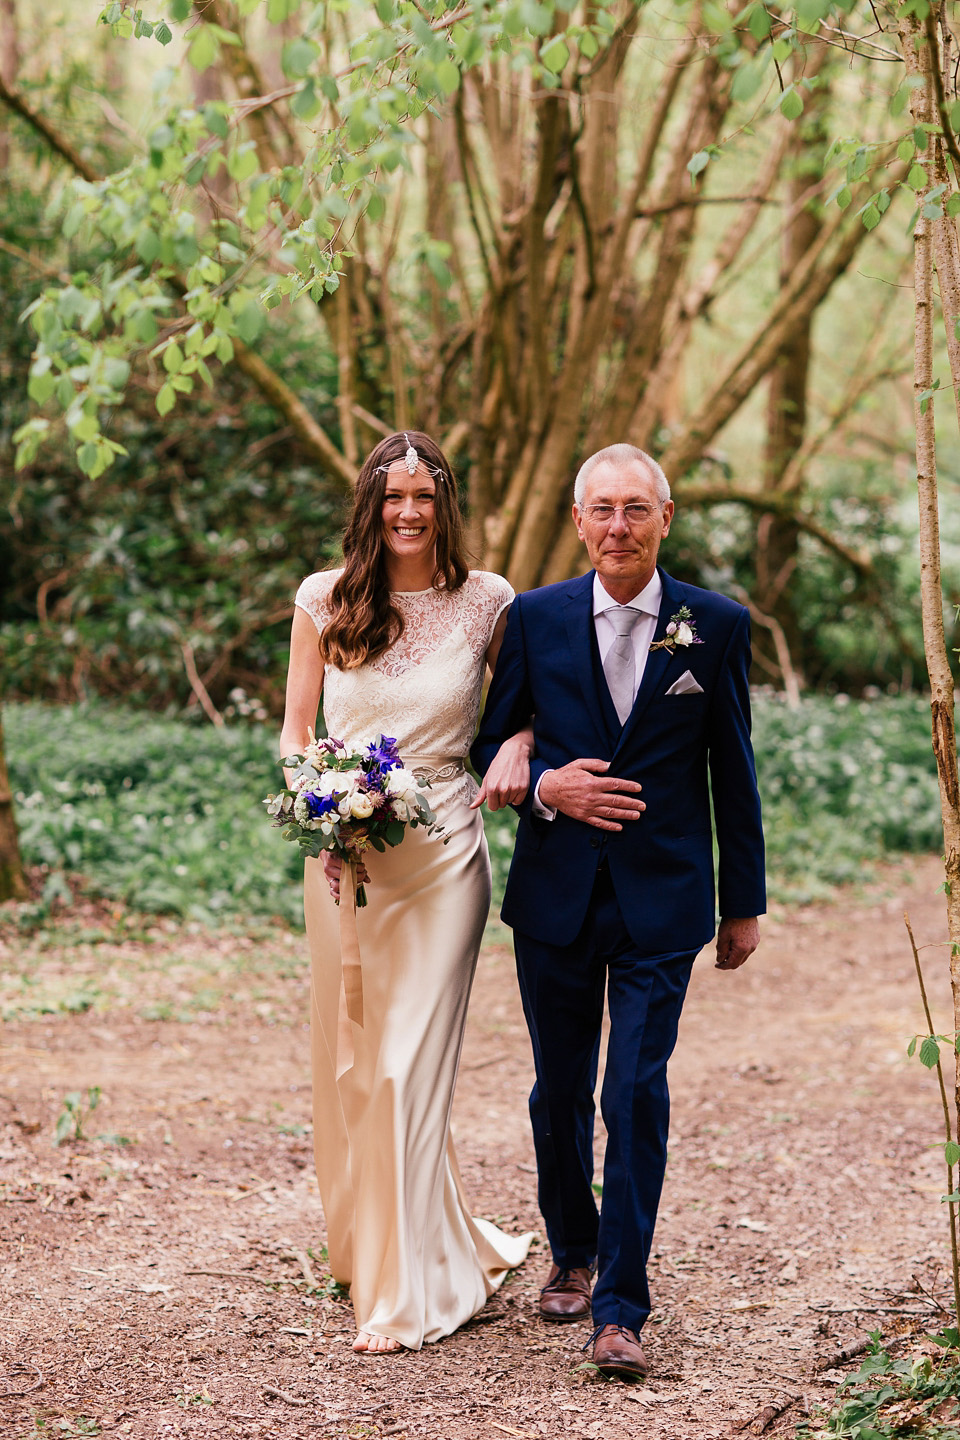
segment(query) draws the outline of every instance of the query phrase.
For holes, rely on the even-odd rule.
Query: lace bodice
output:
[[[327,732],[353,748],[383,733],[396,737],[403,761],[412,765],[418,756],[465,758],[474,735],[479,709],[485,656],[497,619],[514,595],[507,581],[492,572],[472,571],[463,586],[453,593],[434,589],[417,592],[394,592],[391,599],[404,618],[404,631],[393,646],[372,662],[348,671],[325,666],[323,708]],[[301,583],[295,602],[311,616],[320,634],[329,619],[328,598],[340,571],[316,572]],[[476,788],[468,776],[460,776],[454,781],[432,786],[431,802],[471,797]]]

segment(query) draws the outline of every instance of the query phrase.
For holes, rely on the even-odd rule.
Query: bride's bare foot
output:
[[[371,1353],[395,1353],[400,1351],[404,1348],[399,1341],[392,1338],[377,1335],[361,1330],[356,1337],[353,1343],[353,1349],[358,1352]]]

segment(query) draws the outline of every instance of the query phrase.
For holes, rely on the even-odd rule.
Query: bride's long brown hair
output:
[[[331,617],[319,638],[320,652],[324,662],[348,671],[378,657],[398,639],[404,628],[403,614],[391,602],[387,574],[382,512],[387,481],[386,467],[403,457],[411,444],[432,473],[436,489],[434,512],[437,526],[435,587],[453,592],[462,586],[469,573],[463,538],[463,523],[458,504],[456,483],[448,460],[428,435],[414,430],[391,435],[378,444],[363,463],[356,482],[353,509],[342,540],[344,567],[330,594]]]

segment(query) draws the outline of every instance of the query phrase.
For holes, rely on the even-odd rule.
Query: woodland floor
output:
[[[177,1436],[352,1437],[640,1437],[651,1440],[792,1434],[806,1412],[830,1398],[845,1372],[841,1355],[873,1329],[908,1340],[938,1325],[930,1294],[946,1293],[940,1103],[935,1078],[904,1053],[908,1036],[924,1027],[902,912],[910,911],[943,1024],[949,1030],[943,907],[936,860],[887,868],[878,884],[821,907],[775,913],[765,924],[761,951],[736,975],[715,973],[707,951],[697,964],[670,1076],[674,1107],[669,1168],[651,1270],[656,1310],[644,1335],[653,1370],[643,1386],[604,1381],[583,1366],[587,1325],[551,1326],[536,1318],[536,1296],[546,1266],[541,1243],[474,1321],[448,1340],[399,1357],[360,1358],[351,1351],[352,1313],[323,1265],[324,1227],[311,1166],[305,939],[266,929],[211,934],[82,902],[26,934],[13,907],[0,915],[0,1175],[0,1434],[7,1440],[105,1433],[140,1440]],[[526,1103],[531,1063],[508,948],[494,942],[481,957],[456,1104],[457,1149],[475,1211],[517,1231],[539,1227]],[[66,1092],[103,1088],[82,1140],[51,1143]]]

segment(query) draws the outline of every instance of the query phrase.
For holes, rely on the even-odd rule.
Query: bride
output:
[[[328,855],[305,862],[305,915],[312,960],[311,1014],[315,1158],[333,1277],[349,1287],[358,1329],[353,1349],[371,1354],[417,1348],[451,1333],[478,1311],[509,1270],[523,1261],[532,1236],[511,1237],[468,1212],[450,1133],[451,1110],[469,995],[490,899],[490,865],[473,781],[463,768],[477,720],[484,667],[496,662],[513,591],[499,575],[466,569],[455,480],[444,454],[427,435],[413,431],[381,440],[361,468],[343,544],[344,568],[308,576],[296,595],[281,754],[303,753],[323,694],[326,731],[357,751],[382,733],[396,738],[404,764],[431,782],[426,796],[448,840],[410,828],[398,848],[366,856],[368,905],[357,912],[363,1003],[363,1026],[351,1023],[354,1063],[336,1079],[341,972],[339,895],[340,861]],[[484,790],[492,806],[522,800],[529,782],[529,732],[507,741]]]

